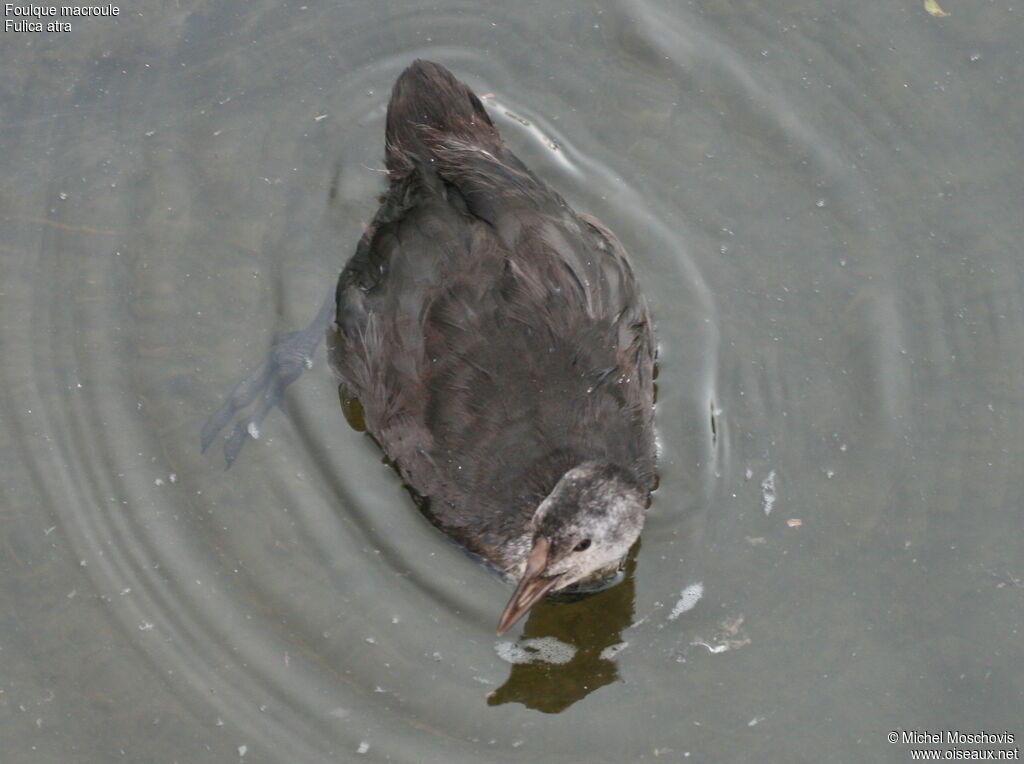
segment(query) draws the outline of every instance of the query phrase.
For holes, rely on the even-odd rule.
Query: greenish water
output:
[[[0,582],[0,761],[7,762],[351,762],[909,761],[915,744],[887,741],[890,731],[1024,732],[1024,554],[1021,531],[1024,449],[1024,122],[1024,10],[1005,3],[942,3],[949,17],[932,17],[921,4],[673,2],[401,2],[277,4],[135,3],[113,18],[73,18],[69,33],[4,32],[0,40]],[[581,601],[547,603],[502,639],[492,630],[510,589],[441,536],[421,517],[372,442],[347,426],[323,352],[226,473],[217,448],[199,453],[199,428],[241,375],[262,361],[273,335],[307,325],[374,211],[383,183],[383,114],[393,78],[416,56],[442,61],[480,92],[511,148],[578,208],[602,218],[628,247],[658,323],[660,484],[625,583]]]

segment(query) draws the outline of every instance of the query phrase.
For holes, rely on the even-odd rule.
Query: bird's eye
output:
[[[578,552],[582,552],[589,548],[591,544],[591,539],[584,539],[576,545],[573,549],[573,551]]]

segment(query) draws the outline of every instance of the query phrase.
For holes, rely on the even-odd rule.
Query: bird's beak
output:
[[[557,583],[559,576],[545,577],[541,575],[547,566],[550,542],[542,536],[536,539],[527,561],[523,575],[518,584],[500,619],[497,629],[497,635],[502,635],[514,624]]]

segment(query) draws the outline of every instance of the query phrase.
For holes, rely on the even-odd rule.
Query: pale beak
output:
[[[518,584],[500,619],[497,629],[497,635],[502,635],[527,613],[531,607],[553,588],[559,579],[559,576],[549,577],[540,576],[547,566],[550,542],[543,537],[538,537],[535,542],[528,558],[523,575]]]

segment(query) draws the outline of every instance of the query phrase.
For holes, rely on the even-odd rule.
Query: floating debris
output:
[[[748,645],[752,641],[741,629],[745,617],[741,614],[734,618],[723,621],[711,640],[694,640],[690,645],[706,647],[712,654],[721,653]]]
[[[1008,586],[1017,587],[1024,586],[1024,580],[1011,574],[1007,570],[1001,573],[994,570],[987,570],[986,573],[997,581],[996,588],[1004,588]]]
[[[600,656],[601,659],[610,660],[614,659],[617,655],[628,647],[629,642],[620,642],[620,643],[606,647],[601,651]]]
[[[668,620],[674,620],[684,613],[692,609],[702,597],[704,592],[703,582],[697,582],[686,587],[681,593],[680,598],[668,616]]]
[[[932,17],[948,17],[950,14],[941,7],[936,0],[924,0],[924,8]]]
[[[766,516],[770,515],[777,497],[775,483],[776,477],[776,473],[773,469],[764,479],[761,484],[762,498],[762,506]]]

